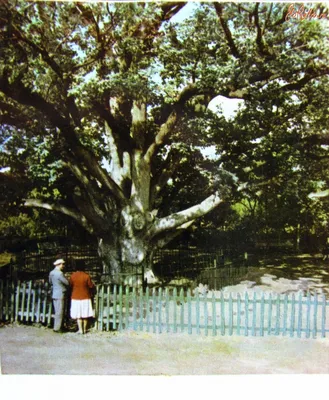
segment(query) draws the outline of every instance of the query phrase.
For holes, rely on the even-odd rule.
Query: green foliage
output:
[[[35,235],[35,227],[33,222],[29,216],[25,214],[20,214],[17,216],[10,216],[6,219],[0,221],[0,233],[2,237],[16,237],[14,236],[26,237],[28,238]]]
[[[1,110],[0,145],[0,167],[11,169],[1,176],[1,203],[4,207],[4,231],[12,224],[18,233],[20,221],[25,226],[19,233],[29,235],[41,227],[33,227],[18,208],[26,198],[40,199],[69,207],[87,220],[100,221],[111,231],[108,221],[109,203],[115,199],[115,193],[107,188],[96,165],[112,180],[105,167],[112,164],[114,142],[122,165],[124,153],[129,153],[131,161],[137,149],[145,155],[153,143],[158,147],[150,167],[151,187],[164,171],[172,170],[166,182],[156,195],[152,207],[159,210],[159,217],[194,205],[217,190],[233,208],[218,209],[220,216],[202,219],[204,224],[221,225],[231,229],[248,229],[256,236],[259,232],[280,231],[299,225],[306,231],[325,224],[326,205],[308,199],[309,192],[328,188],[328,78],[329,30],[327,21],[284,19],[289,4],[273,3],[196,3],[193,12],[180,22],[172,22],[170,16],[176,14],[180,6],[167,2],[132,3],[22,2],[0,4],[1,20],[0,102]],[[207,108],[209,101],[218,95],[245,100],[244,104],[235,117],[229,120],[219,113],[215,114]],[[132,110],[134,102],[146,104],[146,120],[141,123],[141,138],[134,137]],[[216,147],[217,159],[206,159],[200,149],[211,145]],[[156,137],[167,124],[169,133],[162,142]],[[111,128],[113,144],[106,139],[105,121]],[[132,177],[124,189],[125,195],[133,185]],[[169,116],[177,116],[174,126],[168,124]],[[247,184],[244,190],[237,190],[238,182]],[[79,169],[78,173],[71,167],[74,163]],[[14,211],[14,220],[6,217]]]
[[[55,225],[50,225],[54,221],[49,220],[49,217],[45,217],[37,211],[35,210],[29,214],[25,213],[20,213],[15,216],[10,216],[3,218],[0,222],[0,236],[3,238],[32,238],[55,235],[61,232],[59,222]]]

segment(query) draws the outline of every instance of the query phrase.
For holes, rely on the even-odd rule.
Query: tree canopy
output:
[[[287,18],[289,5],[278,3],[195,3],[193,9],[182,18],[182,13],[188,6],[183,2],[117,3],[44,2],[9,1],[0,4],[1,43],[2,55],[0,67],[1,139],[1,167],[10,169],[1,174],[6,188],[16,181],[21,183],[3,202],[45,209],[71,217],[98,240],[100,256],[114,279],[126,264],[139,264],[151,259],[154,250],[166,244],[195,221],[224,202],[246,198],[257,201],[266,190],[280,197],[280,188],[295,184],[307,176],[303,191],[323,189],[329,182],[324,166],[328,158],[328,107],[325,101],[328,93],[329,50],[327,21],[315,18],[303,19]],[[244,105],[233,121],[211,111],[207,105],[219,96],[244,100]],[[210,145],[216,146],[218,159],[206,159],[201,150]],[[312,7],[318,14],[327,12],[320,3]]]

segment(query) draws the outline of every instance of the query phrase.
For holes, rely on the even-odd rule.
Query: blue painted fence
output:
[[[211,292],[201,295],[190,290],[164,289],[138,289],[119,286],[101,285],[97,289],[96,304],[96,329],[101,330],[115,329],[121,331],[126,329],[158,333],[167,332],[175,333],[186,332],[190,334],[219,335],[231,335],[235,334],[248,336],[281,335],[294,337],[326,337],[329,331],[329,303],[324,294],[316,295],[297,293],[283,295],[270,293],[249,293],[241,294],[217,292]]]
[[[297,293],[288,294],[260,293],[253,292],[244,294],[213,291],[202,294],[188,290],[178,289],[146,288],[146,290],[107,284],[97,285],[97,291],[94,299],[95,315],[94,329],[102,331],[116,330],[120,331],[131,330],[158,333],[166,332],[211,335],[242,335],[249,336],[280,335],[284,336],[314,338],[320,337],[325,338],[329,331],[329,302],[324,294],[316,295]],[[49,287],[47,283],[37,282],[21,282],[0,281],[0,321],[39,322],[51,326],[53,315],[53,310]]]

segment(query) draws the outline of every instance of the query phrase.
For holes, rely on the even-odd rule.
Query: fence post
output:
[[[285,294],[284,299],[284,305],[283,322],[283,336],[287,335],[286,334],[287,326],[287,319],[288,303],[288,296],[289,295]]]
[[[11,280],[11,316],[10,321],[13,322],[14,322],[15,318],[15,284],[13,280]]]
[[[144,328],[144,320],[143,322],[144,316],[144,295],[143,290],[144,292],[144,286],[143,286],[141,287],[140,287],[138,295],[139,295],[139,328],[142,332]]]
[[[20,289],[20,281],[18,281],[16,290],[16,294],[15,309],[15,318],[16,322],[18,320],[19,306]]]
[[[148,333],[150,329],[150,305],[149,292],[149,288],[147,285],[146,290],[146,300],[145,298],[146,306],[146,329]]]
[[[95,329],[98,330],[99,326],[99,286],[101,285],[96,285],[96,292],[94,300],[95,304]]]
[[[106,316],[106,331],[109,331],[110,323],[110,304],[111,306],[110,297],[110,285],[108,282],[106,290],[106,305],[107,309]],[[113,317],[114,319],[114,316]]]
[[[212,296],[212,332],[213,336],[216,336],[217,332],[216,327],[216,303],[215,294],[213,291]]]
[[[137,302],[136,293],[136,289],[137,288],[133,287],[132,297],[133,313],[133,330],[136,331],[137,329]]]
[[[249,313],[248,294],[246,291],[245,296],[245,336],[248,336],[249,322]]]
[[[272,331],[272,295],[270,292],[269,297],[269,301],[268,305],[269,303],[268,320],[268,335],[271,335]]]
[[[48,285],[46,284],[43,288],[42,292],[43,296],[42,313],[42,322],[45,323],[46,321],[46,313],[47,297],[47,293]]]
[[[195,294],[196,304],[196,333],[199,334],[200,334],[200,302],[198,289]]]
[[[32,312],[33,316],[33,322],[36,321],[38,316],[37,315],[38,294],[37,289],[38,287],[35,283],[33,286],[33,308]]]
[[[182,287],[180,290],[180,302],[181,306],[180,319],[180,329],[182,333],[184,330],[184,293]]]
[[[237,334],[240,335],[241,319],[241,296],[239,292],[237,295]]]
[[[122,331],[123,329],[123,287],[121,284],[119,287],[119,331]]]
[[[129,288],[130,287],[126,286],[125,291],[125,329],[128,329],[129,327],[129,315],[130,311],[129,306]]]
[[[260,314],[260,336],[264,336],[264,292],[262,292],[261,299]]]
[[[38,324],[40,322],[41,304],[41,284],[39,283],[38,282],[36,290],[37,301],[36,320]]]
[[[41,307],[42,291],[42,286],[40,282],[38,285],[38,289],[37,294],[38,292],[37,309],[37,322],[40,323],[41,319]]]
[[[113,291],[113,329],[116,330],[117,326],[117,286],[118,285],[114,284]]]
[[[252,336],[256,336],[256,321],[257,305],[256,292],[254,292],[253,295],[253,311],[252,328]]]
[[[159,321],[158,319],[159,326],[159,330],[158,328],[159,333],[162,333],[162,289],[160,286],[158,293],[158,315]]]
[[[232,336],[233,332],[233,306],[232,293],[230,293],[229,296],[229,335]]]
[[[153,318],[152,323],[153,321],[153,333],[156,333],[156,309],[157,305],[156,298],[156,290],[154,287],[152,291],[152,296]]]
[[[165,292],[166,302],[166,323],[167,333],[171,332],[170,331],[169,324],[169,309],[170,305],[169,298],[169,292],[167,287]]]
[[[318,304],[317,293],[315,293],[314,298],[314,310],[313,331],[313,338],[315,339],[317,335],[317,320],[318,308]]]
[[[48,309],[48,314],[47,325],[50,326],[51,324],[52,311],[52,307],[53,303],[51,299],[49,302]]]
[[[299,307],[298,314],[297,331],[297,335],[300,339],[301,335],[302,323],[302,294],[300,291],[299,296],[299,304],[298,302]]]
[[[173,292],[173,304],[174,308],[173,315],[174,320],[173,323],[173,329],[174,333],[177,333],[177,289],[178,288],[174,287]]]
[[[101,289],[99,297],[99,327],[101,331],[103,331],[103,327],[104,309],[104,284],[102,284],[101,287]]]
[[[192,316],[191,297],[191,292],[190,287],[187,291],[187,295],[188,311],[188,333],[191,334],[192,334],[192,324],[191,320]]]
[[[224,335],[225,333],[225,301],[224,296],[222,290],[221,292],[221,298],[220,296],[221,304],[221,335]]]
[[[31,297],[32,285],[32,281],[30,280],[28,284],[28,291],[27,306],[27,310],[26,321],[29,321],[30,315],[30,309]]]
[[[307,295],[307,304],[306,321],[306,338],[309,338],[310,336],[310,317],[311,305],[311,301],[310,292],[308,292]]]
[[[324,293],[322,296],[322,337],[325,338],[326,336],[326,330],[325,332],[326,324],[326,298]]]
[[[24,319],[25,309],[25,305],[26,289],[26,282],[24,282],[23,285],[22,289],[23,293],[22,292],[21,309],[21,321],[25,320]]]
[[[276,322],[275,331],[275,335],[279,335],[280,331],[280,303],[281,297],[280,299],[280,295],[278,292],[276,299]]]
[[[203,295],[204,314],[204,322],[205,334],[207,337],[208,333],[208,308],[207,303],[208,303],[206,290]]]
[[[292,296],[291,305],[291,316],[290,333],[290,337],[292,337],[294,336],[295,322],[295,295],[293,292]]]
[[[32,312],[33,316],[33,321],[34,323],[37,319],[37,311],[38,297],[38,293],[37,288],[38,290],[38,286],[35,282],[33,285],[33,292],[32,290],[33,296],[32,300],[33,302]]]

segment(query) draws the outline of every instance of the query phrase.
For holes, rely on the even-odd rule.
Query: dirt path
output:
[[[15,324],[3,326],[0,330],[1,374],[84,375],[203,375],[238,374],[329,374],[329,339],[302,339],[286,337],[199,336],[184,334],[149,334],[141,332],[111,333],[90,332],[83,337],[74,333],[56,334],[50,329]]]

